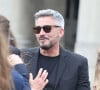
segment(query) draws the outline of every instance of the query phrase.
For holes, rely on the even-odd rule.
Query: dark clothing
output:
[[[26,68],[24,64],[19,64],[14,67],[17,69],[12,68],[14,69],[11,69],[12,80],[14,84],[14,86],[13,90],[31,90],[30,87],[28,80],[28,74]]]
[[[71,52],[63,49],[61,47],[59,59],[59,63],[56,77],[54,89],[50,89],[52,90],[90,90],[90,86],[88,72],[88,65],[87,60],[86,58],[82,56]],[[27,63],[27,67],[29,71],[33,73],[33,75],[34,77],[37,73],[38,62],[39,54],[39,48],[32,48],[28,49],[25,49],[21,51],[22,58],[24,59],[25,63]],[[53,74],[55,71],[55,70],[53,71],[52,69]],[[46,89],[43,90],[50,90],[48,89],[44,88]],[[53,76],[50,78],[54,78]],[[49,66],[50,68],[50,65]]]
[[[59,63],[59,56],[53,57],[44,56],[40,54],[38,60],[38,66],[37,64],[38,67],[37,72],[38,72],[40,68],[46,69],[48,72],[49,73],[47,79],[48,77],[49,82],[46,86],[45,88],[48,90],[53,90],[55,87],[56,77]]]
[[[14,84],[14,86],[13,90],[24,90],[24,78],[14,69],[12,69],[11,72],[12,76],[12,80]]]
[[[28,82],[29,78],[27,69],[24,64],[18,64],[14,67],[15,68],[11,70],[12,78],[14,83],[15,89],[16,90],[32,90],[30,89],[29,80]],[[9,47],[10,53],[11,54],[15,54],[20,56],[20,50],[18,48],[11,46]]]
[[[10,45],[9,49],[10,53],[11,54],[15,54],[19,56],[20,56],[20,50],[17,48]]]

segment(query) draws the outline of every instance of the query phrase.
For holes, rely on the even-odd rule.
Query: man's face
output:
[[[37,34],[35,34],[38,42],[41,48],[47,50],[53,47],[54,46],[59,45],[59,41],[62,36],[63,36],[64,30],[56,24],[56,22],[52,17],[48,16],[46,17],[41,17],[37,19],[35,23],[35,27],[41,28],[40,32]],[[42,29],[47,29],[45,31]],[[47,30],[48,32],[46,32]],[[49,28],[49,31],[48,30]]]

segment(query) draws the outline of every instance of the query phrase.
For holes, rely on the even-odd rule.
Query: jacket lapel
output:
[[[66,61],[68,57],[67,58],[66,51],[65,50],[61,48],[60,51],[60,62],[59,63],[57,75],[55,87],[55,89],[57,85],[65,69],[67,62],[68,61]]]
[[[67,63],[68,57],[66,53],[68,53],[63,49],[61,47],[60,51],[61,55],[60,53],[60,59],[58,69],[56,81],[55,87],[55,89],[57,85],[66,67]],[[34,77],[35,75],[36,77],[37,71],[37,63],[39,52],[39,48],[37,49],[37,48],[30,51],[35,51],[35,53],[30,53],[33,54],[29,56],[31,56],[31,63],[30,61],[31,65],[30,63],[30,69],[33,69],[31,71]]]
[[[29,66],[30,70],[33,75],[33,77],[35,77],[37,73],[37,64],[39,52],[39,48],[34,48],[36,49],[31,49],[32,52],[31,53],[29,61],[30,59],[30,65]]]

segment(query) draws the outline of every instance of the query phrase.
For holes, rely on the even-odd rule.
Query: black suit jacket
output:
[[[88,72],[88,65],[87,60],[86,58],[82,56],[71,52],[63,49],[61,47],[60,54],[60,63],[58,69],[56,82],[55,89],[53,90],[90,90],[90,86]],[[23,49],[21,52],[22,57],[27,65],[28,70],[33,73],[33,76],[36,76],[37,64],[38,57],[39,53],[39,48],[31,48],[29,49]]]

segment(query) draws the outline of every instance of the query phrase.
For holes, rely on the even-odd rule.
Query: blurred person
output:
[[[48,74],[46,70],[43,71],[43,69],[40,69],[36,78],[35,79],[34,81],[31,77],[30,79],[28,77],[28,73],[26,68],[21,58],[17,55],[13,54],[9,55],[8,45],[9,43],[8,44],[8,39],[6,35],[9,35],[4,33],[8,33],[3,31],[8,29],[4,29],[7,28],[8,28],[9,23],[8,25],[7,22],[8,19],[3,16],[0,16],[0,58],[1,56],[0,63],[0,90],[31,90],[29,89],[36,90],[42,90],[46,83],[48,83],[48,80],[46,78]],[[30,80],[30,85],[29,84],[28,79]],[[31,89],[30,87],[31,84]],[[32,78],[32,75],[31,76]],[[40,83],[42,84],[39,84]]]
[[[98,55],[96,64],[95,69],[95,73],[93,86],[92,90],[100,90],[100,50],[99,48],[98,53],[97,57]]]
[[[0,54],[1,54],[0,57],[1,55],[0,64],[1,64],[0,67],[1,71],[0,69],[1,72],[0,73],[1,74],[0,78],[3,77],[0,84],[1,86],[0,88],[6,88],[4,89],[0,89],[3,90],[12,90],[10,89],[15,90],[30,90],[30,88],[28,80],[26,77],[28,74],[25,66],[24,65],[20,65],[23,63],[22,62],[21,60],[19,65],[16,65],[13,69],[9,63],[7,58],[9,55],[9,49],[8,51],[9,45],[8,46],[9,42],[8,40],[9,40],[8,36],[9,38],[9,22],[7,18],[1,15],[0,16],[0,37],[1,35],[0,40],[0,51],[1,49]],[[8,81],[6,82],[10,84],[6,87],[5,83],[7,78]],[[16,72],[15,68],[20,68],[19,67],[21,68],[17,71]],[[21,71],[21,74],[18,72],[19,71]],[[5,81],[3,80],[4,78],[5,80]],[[21,80],[22,82],[19,81]],[[14,86],[13,84],[14,81]],[[10,58],[9,59],[10,61]],[[12,87],[13,86],[15,87]]]
[[[2,40],[5,40],[7,46],[6,47],[8,46],[9,49],[8,51],[11,53],[8,53],[8,54],[11,54],[13,53],[18,55],[20,55],[20,52],[19,49],[16,48],[16,43],[14,39],[14,43],[13,44],[14,44],[14,46],[10,44],[10,38],[12,38],[15,39],[11,31],[10,31],[10,23],[9,20],[5,17],[4,16],[0,15],[0,32],[4,36],[5,39]],[[16,77],[16,78],[14,78],[15,82],[16,83],[16,80],[20,81],[20,79],[17,79],[17,76],[16,75],[18,75],[18,78],[20,77],[20,78],[23,78],[21,79],[22,80],[22,83],[24,82],[24,77],[23,76],[25,76],[25,80],[26,80],[27,84],[25,87],[27,87],[28,84],[28,87],[29,87],[29,82],[28,82],[28,73],[25,66],[24,66],[22,61],[17,61],[17,63],[20,63],[14,67],[14,70],[12,69],[12,71],[13,73],[12,74],[15,74],[13,76]],[[19,84],[15,84],[16,88],[20,90],[20,88],[23,90],[21,87],[20,88],[17,88],[17,87],[20,87],[16,85],[19,85],[20,83]],[[18,73],[21,72],[21,75]],[[6,52],[6,50],[3,51]],[[7,58],[7,56],[4,57]],[[13,60],[13,62],[16,60]],[[16,74],[17,72],[18,74]],[[11,61],[10,61],[11,64]],[[20,70],[19,67],[20,67]],[[15,69],[17,69],[15,70]],[[27,76],[27,78],[26,77]],[[22,84],[22,85],[24,85]],[[10,59],[10,58],[9,59]],[[11,66],[11,65],[10,65]],[[23,80],[22,79],[23,79]]]
[[[30,90],[30,85],[29,87],[28,80],[24,77],[22,76],[23,74],[26,75],[26,72],[24,71],[21,72],[22,75],[21,76],[18,72],[13,69],[15,68],[11,68],[10,64],[9,63],[7,58],[9,54],[8,51],[9,53],[7,42],[3,34],[0,32],[0,90]],[[23,67],[19,68],[21,69],[20,72],[22,69]],[[17,65],[16,67],[18,67]]]
[[[17,46],[17,43],[15,37],[11,31],[10,29],[8,34],[9,36],[8,37],[9,49],[9,50],[11,54],[15,54],[20,56],[20,51]]]
[[[17,47],[16,41],[15,37],[10,29],[10,24],[9,20],[5,17],[1,15],[0,16],[0,27],[2,28],[1,32],[2,30],[2,34],[3,32],[8,41],[10,45],[15,46],[13,47]]]
[[[47,85],[45,86],[44,90],[90,90],[89,76],[88,73],[88,63],[86,58],[82,56],[69,51],[61,47],[60,42],[60,41],[64,34],[64,19],[63,17],[58,11],[50,9],[47,9],[43,10],[39,10],[39,11],[35,13],[35,26],[33,27],[33,31],[40,46],[41,47],[31,48],[21,50],[21,55],[27,65],[29,72],[32,72],[33,75],[37,75],[38,70],[42,67],[42,68],[47,70],[48,74],[48,77],[47,77],[49,81]]]
[[[48,82],[47,76],[48,74],[47,70],[43,70],[43,68],[40,68],[40,69],[37,75],[34,79],[33,81],[33,76],[31,72],[29,75],[29,81],[31,89],[32,90],[43,90],[43,89]],[[26,68],[22,61],[22,59],[17,55],[13,54],[9,56],[9,61],[11,66],[15,68],[20,74],[21,75],[26,78],[27,78],[27,75],[25,75],[25,72],[27,72]],[[27,82],[24,87],[25,87],[26,87],[26,88],[23,89],[25,90],[30,90],[28,89],[27,88],[26,85],[27,86]],[[23,65],[23,66],[22,67],[22,65]],[[16,78],[15,79],[16,81]],[[18,90],[19,90],[19,89],[18,88]]]
[[[29,83],[30,83],[31,90],[43,90],[43,89],[48,82],[48,79],[47,78],[48,73],[47,70],[43,70],[43,68],[40,68],[40,69],[36,77],[34,78],[34,80],[33,80],[33,75],[31,73],[29,74]],[[27,78],[27,76],[25,75],[25,70],[27,73],[25,66],[22,61],[21,58],[18,55],[15,55],[13,54],[9,56],[9,61],[11,66],[13,67],[24,77]],[[23,67],[22,67],[22,64],[23,64]],[[25,90],[28,90],[28,89],[25,89]],[[15,79],[17,79],[15,78]],[[23,67],[24,67],[24,68]],[[23,72],[24,71],[24,72]],[[27,83],[26,83],[27,84]],[[27,86],[27,85],[26,85]],[[19,89],[18,89],[19,90]]]
[[[10,28],[10,21],[5,17],[1,15],[0,16],[0,28],[2,28],[1,31],[5,36],[9,45],[9,49],[11,54],[16,54],[20,56],[20,51],[17,47],[17,45],[15,37],[11,31]]]

